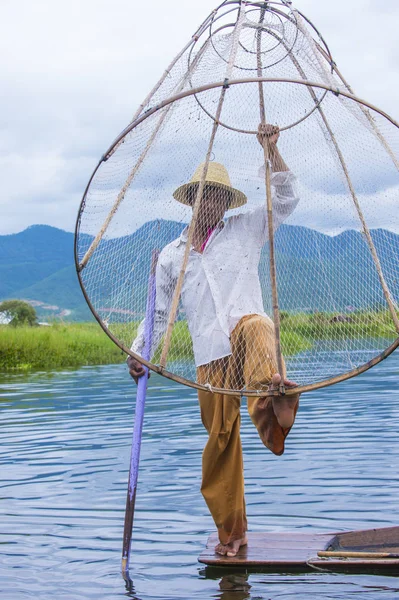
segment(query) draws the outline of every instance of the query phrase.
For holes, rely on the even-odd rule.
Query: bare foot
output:
[[[225,545],[220,542],[215,548],[215,553],[225,556],[230,557],[235,557],[242,546],[247,545],[248,541],[246,535],[242,538],[234,541],[230,543]]]
[[[292,427],[295,419],[295,412],[299,399],[300,394],[293,394],[295,395],[283,396],[284,395],[277,396],[273,396],[272,400],[274,413],[280,426],[284,429]],[[276,388],[281,384],[281,376],[276,373],[272,378],[272,386]],[[284,386],[287,388],[293,388],[297,387],[297,384],[287,379],[284,379]]]

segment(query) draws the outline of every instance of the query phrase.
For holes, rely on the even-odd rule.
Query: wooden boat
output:
[[[300,571],[323,570],[331,571],[381,573],[399,574],[399,527],[325,534],[296,532],[290,533],[281,532],[273,533],[248,533],[248,546],[243,546],[235,557],[226,557],[215,554],[214,548],[218,541],[216,532],[209,537],[206,548],[199,557],[199,562],[211,567],[238,568],[255,571]]]

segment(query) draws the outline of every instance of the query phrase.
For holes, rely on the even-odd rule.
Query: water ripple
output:
[[[133,542],[133,567],[135,592],[126,593],[119,572],[126,489],[133,418],[134,389],[122,365],[90,368],[47,374],[3,376],[0,385],[2,443],[0,449],[1,536],[0,541],[0,593],[6,600],[38,598],[48,600],[56,598],[105,600],[127,597],[142,599],[271,599],[275,600],[319,598],[380,600],[397,597],[399,586],[394,578],[319,574],[298,575],[230,574],[222,577],[198,566],[197,558],[213,525],[200,494],[201,453],[207,437],[201,425],[195,392],[153,375],[147,403]],[[248,509],[252,531],[284,531],[295,530],[324,532],[395,525],[399,522],[399,482],[397,471],[399,448],[399,356],[393,356],[371,371],[355,379],[304,397],[283,458],[275,458],[261,446],[244,406],[242,428]]]

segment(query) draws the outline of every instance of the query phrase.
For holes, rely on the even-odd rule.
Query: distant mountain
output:
[[[77,320],[86,320],[92,318],[81,291],[75,271],[73,253],[74,237],[72,233],[44,225],[34,225],[20,233],[9,235],[0,236],[0,299],[18,298],[36,301],[35,307],[40,317],[61,317]]]
[[[333,237],[305,227],[282,225],[276,233],[276,259],[280,306],[281,310],[320,311],[332,312],[380,307],[386,305],[378,275],[367,242],[361,233],[351,230]],[[94,298],[97,307],[107,319],[123,320],[123,313],[127,320],[144,313],[148,277],[152,251],[156,248],[161,249],[180,234],[183,225],[172,221],[157,220],[145,224],[131,236],[112,240],[103,239],[82,274],[89,297]],[[386,230],[374,230],[372,234],[386,280],[394,298],[399,301],[399,236]],[[264,295],[264,302],[267,312],[271,313],[271,303],[268,249],[264,248],[259,271]],[[90,241],[86,240],[79,252],[83,258]],[[245,257],[245,246],[241,252]]]
[[[379,305],[386,306],[381,284],[370,250],[364,235],[357,231],[349,230],[333,237],[304,227],[282,225],[276,233],[276,256],[279,290],[281,308],[287,310],[342,311],[348,308],[361,309],[374,308]],[[371,232],[386,282],[394,299],[399,303],[399,235],[385,230],[376,229]]]
[[[326,235],[306,227],[282,225],[276,233],[276,255],[280,306],[282,310],[335,311],[369,308],[385,304],[380,282],[367,244],[363,235],[350,229],[335,237]],[[49,226],[35,225],[18,234],[0,236],[0,299],[22,298],[34,301],[40,316],[54,315],[75,320],[86,320],[92,317],[81,291],[75,271],[73,253],[73,234]],[[183,224],[171,221],[157,220],[145,224],[130,236],[109,240],[104,238],[81,274],[89,296],[103,317],[121,320],[135,318],[144,311],[149,268],[153,249],[161,249],[181,233]],[[385,230],[373,230],[372,234],[386,280],[395,299],[399,301],[399,235]],[[262,254],[260,273],[266,310],[271,310],[270,288],[267,249]],[[82,236],[79,249],[81,259],[91,243],[92,237]]]
[[[20,233],[0,237],[0,298],[11,294],[23,287],[28,286],[70,264],[71,234],[51,227],[38,225],[31,227]]]

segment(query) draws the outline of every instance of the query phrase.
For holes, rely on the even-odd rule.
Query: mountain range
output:
[[[362,234],[351,229],[333,237],[305,227],[282,225],[276,233],[276,256],[280,306],[282,310],[337,311],[369,308],[385,304],[380,282],[367,244]],[[76,276],[73,255],[74,237],[72,233],[44,225],[34,225],[20,233],[0,236],[0,299],[19,298],[31,301],[35,306],[41,318],[51,316],[74,320],[87,320],[91,317]],[[179,235],[183,227],[181,223],[163,220],[147,222],[133,234],[127,237],[102,241],[82,274],[90,296],[96,298],[95,306],[109,312],[112,308],[120,311],[127,306],[126,294],[115,296],[115,290],[123,280],[125,290],[134,295],[134,309],[140,313],[144,310],[146,290],[151,254],[154,247],[162,248]],[[386,230],[372,230],[372,235],[391,294],[398,302],[399,298],[399,235]],[[267,249],[262,254],[260,274],[266,310],[270,310],[270,292]],[[89,236],[83,236],[79,252],[81,258],[91,241]]]
[[[0,299],[17,298],[32,301],[40,318],[59,317],[76,320],[87,320],[91,318],[91,313],[86,304],[77,279],[74,263],[73,252],[74,234],[46,225],[34,225],[19,233],[0,236]]]

